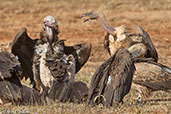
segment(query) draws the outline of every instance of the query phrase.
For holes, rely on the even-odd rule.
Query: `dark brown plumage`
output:
[[[0,52],[0,81],[6,80],[10,80],[9,81],[14,83],[15,84],[19,86],[21,86],[21,84],[19,80],[19,78],[23,78],[21,76],[22,71],[20,65],[20,64],[14,55],[8,52],[4,51],[2,52]]]
[[[22,70],[20,64],[14,55],[11,53],[3,51],[4,52],[0,52],[0,104],[10,103],[23,104],[27,104],[25,103],[32,104],[40,102],[40,96],[39,92],[33,89],[28,87],[21,84],[20,79],[21,79],[24,77],[20,74],[22,74]]]
[[[100,102],[104,104],[107,107],[112,106],[116,103],[122,102],[122,101],[124,97],[130,90],[133,76],[135,69],[131,54],[125,49],[120,49],[112,56],[98,68],[92,78],[90,88],[89,90],[88,101],[89,104],[94,105]]]

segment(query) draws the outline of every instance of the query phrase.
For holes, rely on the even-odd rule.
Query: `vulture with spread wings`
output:
[[[124,102],[122,101],[124,97],[130,90],[135,69],[134,64],[132,59],[132,55],[125,49],[118,49],[115,54],[112,56],[99,67],[96,71],[92,78],[88,96],[88,102],[90,105],[94,105],[100,103],[104,104],[107,107],[112,106],[116,103]]]
[[[60,46],[55,48],[54,46],[57,41],[58,43],[58,33],[59,33],[58,29],[58,25],[55,18],[52,16],[46,16],[44,20],[44,27],[41,33],[40,34],[40,39],[32,39],[28,36],[26,28],[24,28],[17,32],[12,45],[12,53],[18,57],[21,64],[21,66],[23,70],[23,76],[24,76],[31,79],[31,83],[35,86],[34,87],[41,91],[42,82],[41,78],[41,74],[43,74],[43,72],[42,68],[47,69],[48,69],[46,63],[47,54],[50,50],[51,51],[53,56],[59,56],[57,55],[53,54],[57,52],[59,54],[62,50],[65,55],[65,57],[70,56],[72,55],[74,59],[75,63],[75,72],[76,74],[87,61],[90,55],[91,49],[91,44],[89,43],[85,43],[79,44],[72,46]],[[53,80],[51,76],[48,80],[49,80],[49,82]],[[57,50],[56,52],[54,51]]]

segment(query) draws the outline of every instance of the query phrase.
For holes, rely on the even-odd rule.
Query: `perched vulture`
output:
[[[104,14],[100,12],[96,11],[91,11],[93,12],[86,13],[81,16],[82,17],[90,17],[87,19],[83,21],[85,22],[93,20],[96,20],[101,24],[105,31],[104,45],[105,47],[108,51],[111,56],[115,53],[117,49],[124,48],[128,49],[131,53],[136,52],[134,51],[140,50],[138,56],[137,54],[137,58],[151,58],[155,60],[157,63],[158,57],[158,55],[156,50],[150,38],[150,37],[141,27],[137,26],[139,33],[127,33],[126,31],[126,27],[127,26],[123,25],[119,27],[116,27],[110,26]]]
[[[170,78],[167,76],[171,74],[171,68],[170,68],[159,63],[157,63],[158,59],[158,54],[147,32],[144,31],[141,27],[137,26],[138,33],[128,33],[126,30],[126,26],[123,25],[119,27],[116,27],[110,26],[104,14],[97,11],[91,11],[93,12],[83,14],[81,17],[90,17],[87,19],[83,21],[85,22],[96,19],[102,26],[106,32],[105,34],[104,41],[104,45],[105,47],[108,51],[111,56],[114,54],[117,49],[124,48],[128,50],[128,51],[132,53],[136,53],[134,59],[136,70],[135,75],[133,78],[133,83],[131,88],[139,92],[139,99],[142,100],[142,99],[148,97],[146,96],[150,96],[150,92],[160,90],[170,91],[170,87],[171,83]]]
[[[112,56],[99,67],[96,71],[92,78],[91,83],[89,90],[88,97],[88,102],[90,105],[94,105],[100,103],[107,107],[112,106],[115,104],[122,102],[124,101],[122,101],[124,97],[130,90],[132,82],[133,75],[135,71],[134,62],[133,64],[132,55],[125,49],[120,49],[116,51],[116,53]]]
[[[12,47],[12,53],[18,57],[21,64],[21,66],[23,70],[23,74],[26,78],[30,78],[32,83],[36,89],[41,90],[42,90],[42,82],[40,73],[42,74],[44,71],[40,68],[50,69],[45,65],[46,63],[46,56],[49,50],[51,51],[53,56],[57,56],[53,53],[56,53],[54,47],[53,47],[58,40],[58,33],[59,33],[58,29],[58,25],[55,18],[52,16],[46,16],[44,20],[44,27],[41,33],[40,34],[40,39],[32,39],[27,35],[27,31],[26,28],[21,29],[16,35],[13,42]],[[75,61],[75,72],[76,74],[87,61],[90,55],[91,48],[91,44],[89,43],[81,43],[83,44],[79,44],[72,46],[63,46],[62,49],[57,49],[64,51],[63,54],[64,52],[66,56],[73,56]],[[46,78],[49,82],[48,81],[49,85],[51,80],[52,82],[52,77],[43,77]],[[47,75],[51,72],[46,72],[46,76]]]
[[[0,104],[5,104],[10,102],[11,103],[19,104],[28,103],[35,103],[40,101],[40,96],[39,92],[33,89],[28,87],[21,84],[20,79],[21,77],[22,79],[22,68],[21,70],[20,64],[14,55],[8,52],[2,51],[4,52],[0,52]]]

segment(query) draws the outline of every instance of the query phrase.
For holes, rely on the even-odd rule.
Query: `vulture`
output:
[[[66,97],[65,97],[66,92],[68,91],[68,93],[72,90],[70,86],[71,85],[77,85],[77,82],[74,82],[74,79],[75,75],[82,67],[87,61],[90,55],[91,49],[91,45],[92,44],[88,43],[77,44],[73,46],[65,46],[64,40],[59,40],[58,37],[59,32],[58,25],[55,18],[52,16],[46,16],[44,19],[44,27],[42,31],[40,33],[40,39],[33,39],[28,36],[26,27],[17,32],[12,44],[12,53],[19,58],[23,72],[22,74],[26,79],[30,78],[33,88],[37,89],[41,94],[45,94],[45,96],[50,96],[50,98],[54,99],[58,99],[61,101],[67,101],[65,100],[61,100],[56,94],[58,93],[63,95],[64,98],[68,99],[73,96],[70,94]],[[60,92],[63,88],[65,92]],[[56,91],[56,86],[58,90],[59,89],[60,90]],[[81,84],[84,86],[83,82]],[[52,95],[56,95],[56,96],[52,96]],[[86,85],[85,88],[87,87]]]
[[[89,17],[83,21],[85,22],[93,20],[96,20],[101,24],[105,31],[104,44],[104,46],[108,51],[111,56],[115,53],[117,49],[123,48],[127,49],[130,53],[135,53],[137,54],[133,54],[134,58],[133,60],[135,64],[136,69],[135,74],[133,78],[133,83],[131,88],[139,92],[139,95],[138,100],[142,101],[142,99],[147,98],[149,97],[151,92],[156,91],[162,90],[166,91],[170,91],[171,87],[168,85],[171,85],[170,77],[171,73],[171,68],[168,67],[161,64],[157,62],[158,60],[158,54],[147,32],[146,32],[139,26],[137,26],[138,33],[128,33],[126,30],[126,26],[124,25],[117,27],[110,26],[104,14],[98,11],[93,11],[91,12],[82,14],[81,18],[85,17]]]
[[[159,91],[171,92],[171,73],[171,69],[168,67],[158,63],[157,64],[153,63],[145,62],[138,62],[140,63],[135,63],[136,71],[134,75],[133,80],[132,89],[138,92],[138,97],[137,101],[141,103],[142,101],[146,100],[150,97],[152,92]],[[165,71],[167,70],[168,72]]]
[[[124,25],[118,27],[114,27],[110,25],[109,24],[104,14],[98,11],[93,11],[91,12],[82,14],[81,18],[86,17],[88,17],[88,19],[85,19],[84,22],[90,21],[93,20],[97,20],[101,25],[104,29],[105,31],[104,42],[104,46],[108,51],[111,56],[115,53],[117,49],[121,48],[125,48],[129,50],[132,53],[138,50],[139,50],[139,54],[135,54],[137,55],[137,58],[152,58],[152,60],[157,62],[158,60],[158,55],[156,50],[151,40],[149,35],[139,26],[137,26],[138,33],[127,33],[126,30],[126,26]]]
[[[40,96],[39,92],[34,89],[33,89],[21,84],[20,80],[22,77],[22,70],[20,64],[16,58],[13,54],[6,51],[2,51],[1,53],[0,51],[0,89],[0,104],[12,103],[19,104],[23,104],[30,103],[28,104],[39,103],[40,101]]]
[[[92,78],[91,83],[89,90],[88,96],[88,100],[87,100],[90,105],[95,105],[101,103],[105,106],[108,107],[112,106],[115,104],[122,103],[123,101],[124,96],[128,94],[130,90],[132,82],[132,80],[135,70],[134,62],[133,62],[131,53],[128,50],[124,49],[118,49],[114,55],[112,56],[99,67],[94,74]]]

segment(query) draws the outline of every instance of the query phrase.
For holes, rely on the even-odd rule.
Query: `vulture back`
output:
[[[133,76],[135,69],[134,63],[133,63],[131,55],[126,49],[120,49],[116,51],[116,53],[100,66],[95,73],[92,78],[90,87],[89,92],[88,98],[88,102],[90,105],[94,105],[100,103],[104,104],[107,107],[112,106],[114,103],[121,102],[124,97],[130,90]]]
[[[7,80],[16,84],[20,86],[21,86],[21,84],[19,80],[19,79],[21,76],[22,70],[20,66],[20,64],[14,55],[8,52],[7,52],[3,51],[5,52],[0,52],[0,81],[5,80]]]

